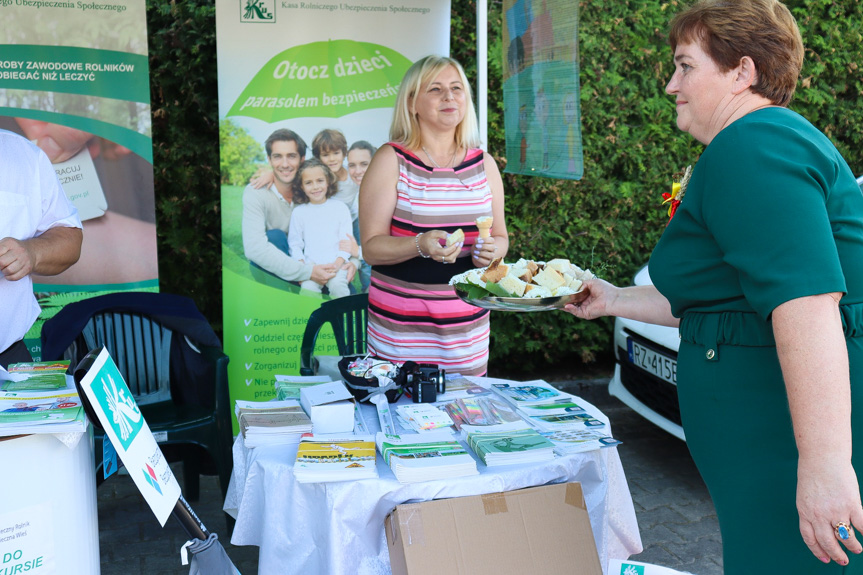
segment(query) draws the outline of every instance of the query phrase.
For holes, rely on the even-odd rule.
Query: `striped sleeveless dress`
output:
[[[461,227],[465,234],[464,246],[454,264],[446,264],[418,256],[399,264],[373,266],[369,291],[368,330],[368,350],[379,357],[400,363],[407,360],[436,364],[449,372],[467,375],[483,375],[487,372],[489,333],[489,311],[462,302],[448,283],[452,276],[473,268],[471,250],[478,235],[475,218],[492,215],[492,193],[485,174],[482,149],[470,149],[461,164],[452,168],[431,168],[412,153],[396,144],[390,144],[396,152],[399,168],[396,206],[391,225],[391,235],[395,237],[413,237],[424,231],[436,229],[452,232]]]

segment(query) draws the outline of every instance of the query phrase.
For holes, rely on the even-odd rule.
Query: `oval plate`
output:
[[[524,298],[488,296],[480,299],[469,299],[465,293],[457,289],[455,291],[459,298],[472,305],[485,309],[497,311],[522,312],[534,312],[561,309],[566,305],[573,303],[578,303],[586,299],[589,293],[587,290],[582,289],[574,294],[541,298]]]

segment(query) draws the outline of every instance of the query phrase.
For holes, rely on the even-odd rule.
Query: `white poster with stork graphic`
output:
[[[181,492],[180,487],[150,430],[125,381],[107,350],[103,348],[80,384],[107,436],[111,441],[133,480],[163,527],[172,512]]]

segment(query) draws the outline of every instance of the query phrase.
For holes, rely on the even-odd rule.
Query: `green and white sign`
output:
[[[133,480],[163,527],[181,494],[180,487],[138,407],[124,379],[107,350],[103,348],[94,363],[81,382],[81,387],[92,406],[99,421]]]
[[[57,276],[33,276],[34,289],[43,313],[24,338],[34,358],[41,358],[41,325],[65,304],[98,294],[117,291],[158,291],[158,267],[152,146],[146,5],[145,0],[108,0],[101,2],[49,2],[0,0],[0,129],[13,131],[36,143],[49,157],[66,194],[79,211],[85,235],[79,262]]]
[[[228,368],[232,399],[262,401],[275,396],[275,376],[299,374],[301,342],[308,316],[329,296],[325,289],[321,295],[300,289],[299,283],[251,260],[247,250],[254,237],[263,238],[275,216],[265,212],[266,196],[250,206],[247,184],[259,170],[272,171],[263,143],[278,129],[288,129],[299,135],[309,148],[303,160],[313,157],[312,142],[323,129],[339,131],[348,147],[363,140],[376,148],[387,142],[395,97],[404,74],[412,63],[427,54],[449,54],[450,0],[403,0],[395,4],[371,1],[331,3],[260,0],[216,0],[222,200],[224,350],[232,358]],[[338,354],[332,333],[326,330],[318,339],[317,354]],[[351,283],[355,292],[365,290],[358,274]],[[347,176],[351,157],[343,158],[343,176]],[[341,181],[347,186],[358,181],[352,176]]]

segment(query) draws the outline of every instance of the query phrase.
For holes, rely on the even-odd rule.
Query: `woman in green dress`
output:
[[[665,90],[676,99],[678,127],[705,144],[679,205],[650,259],[650,272],[655,285],[619,288],[600,280],[589,281],[590,298],[566,311],[585,319],[614,315],[679,328],[678,391],[687,444],[715,502],[722,535],[726,574],[863,573],[860,538],[854,531],[863,529],[863,514],[857,470],[863,469],[863,422],[851,422],[863,409],[863,196],[848,165],[828,139],[801,116],[787,109],[802,67],[803,47],[797,24],[785,6],[774,0],[705,0],[675,16],[669,35],[676,69]]]

